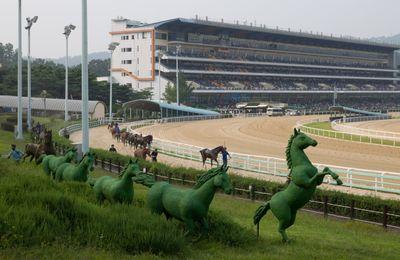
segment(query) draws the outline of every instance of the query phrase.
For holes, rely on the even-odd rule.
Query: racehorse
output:
[[[224,150],[224,148],[223,146],[219,146],[211,150],[207,148],[200,150],[200,153],[202,157],[203,167],[205,167],[205,163],[208,157],[209,158],[210,158],[211,163],[211,167],[213,166],[213,162],[214,160],[217,164],[217,166],[219,165],[218,158],[218,154]]]
[[[322,184],[325,175],[330,175],[335,179],[338,185],[343,184],[338,175],[331,171],[328,167],[324,168],[322,172],[318,172],[317,168],[314,167],[303,150],[310,146],[316,146],[318,142],[298,130],[294,129],[294,133],[289,140],[286,152],[286,157],[288,168],[290,171],[291,180],[286,189],[273,195],[270,201],[261,206],[257,209],[253,218],[254,224],[257,224],[266,213],[270,209],[279,221],[279,226],[278,230],[282,237],[283,242],[288,242],[289,240],[285,230],[294,224],[297,211],[305,205],[312,197],[316,189],[316,187]]]
[[[38,162],[39,157],[44,154],[49,155],[55,155],[55,151],[52,140],[52,132],[51,130],[47,131],[46,129],[40,134],[42,135],[43,133],[43,143],[39,144],[30,143],[25,145],[25,154],[23,158],[23,162],[27,157],[31,156],[30,161],[31,162],[34,157],[37,164]]]
[[[125,131],[126,132],[122,132],[120,135],[121,142],[122,142],[124,146],[126,146],[128,141],[128,138],[131,134],[129,132]]]
[[[141,148],[149,146],[150,147],[153,140],[153,136],[152,135],[148,135],[143,137],[142,135],[137,135],[134,143],[135,149],[140,146]]]
[[[69,163],[73,160],[76,159],[77,153],[77,149],[75,148],[71,148],[65,152],[64,156],[46,155],[48,156],[42,155],[37,162],[39,164],[41,162],[45,173],[49,176],[55,177],[55,174],[58,167],[59,166],[64,163]]]
[[[64,163],[59,166],[58,167],[56,171],[55,178],[58,181],[71,181],[86,182],[88,179],[89,171],[93,171],[94,169],[93,165],[94,163],[95,157],[94,159],[94,154],[90,152],[89,152],[85,154],[81,160],[78,165],[76,165],[69,163]]]
[[[150,149],[146,147],[144,148],[140,148],[136,150],[135,149],[134,156],[136,158],[140,158],[144,160],[146,160],[147,156],[151,157],[150,153]]]
[[[147,204],[153,214],[154,213],[160,215],[164,213],[167,219],[173,217],[185,223],[188,229],[185,235],[190,235],[194,234],[195,228],[195,222],[201,223],[202,235],[208,232],[208,224],[206,219],[210,205],[213,199],[215,193],[218,189],[222,189],[226,194],[230,194],[232,191],[232,187],[227,171],[228,167],[221,166],[221,167],[211,169],[201,176],[198,179],[193,189],[188,189],[178,188],[173,186],[167,182],[158,182],[151,186],[148,192],[147,199]]]

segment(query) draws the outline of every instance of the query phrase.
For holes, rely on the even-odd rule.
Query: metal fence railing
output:
[[[374,116],[372,117],[364,117],[348,118],[341,120],[336,120],[331,123],[330,124],[333,130],[323,129],[309,126],[309,124],[314,123],[319,123],[324,122],[329,123],[329,121],[317,119],[313,119],[305,121],[301,121],[297,122],[296,127],[300,129],[304,132],[309,134],[323,137],[328,138],[341,139],[347,141],[357,142],[385,146],[400,147],[400,134],[387,132],[364,129],[358,128],[343,124],[345,123],[366,121],[375,120],[386,120],[391,118],[387,116]]]

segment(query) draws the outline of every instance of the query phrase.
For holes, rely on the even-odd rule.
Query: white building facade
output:
[[[122,18],[112,19],[112,30],[110,33],[112,38],[112,42],[117,42],[120,44],[113,53],[112,64],[112,73],[113,81],[122,84],[130,86],[135,90],[149,89],[153,92],[152,100],[161,100],[168,80],[161,78],[159,81],[158,74],[158,64],[156,64],[157,55],[156,50],[156,46],[167,46],[167,40],[158,39],[166,35],[159,36],[159,32],[156,33],[154,25],[145,25],[139,22],[134,21]]]

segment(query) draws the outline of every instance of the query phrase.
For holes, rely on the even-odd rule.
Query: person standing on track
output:
[[[117,151],[114,145],[115,144],[111,144],[111,147],[109,148],[109,152],[115,152],[116,154]]]
[[[228,162],[228,155],[230,160],[231,158],[231,157],[228,151],[227,152],[227,147],[222,147],[224,148],[221,153],[222,153],[223,165],[225,167],[227,166]]]
[[[158,150],[156,149],[154,151],[153,150],[151,154],[152,162],[157,162]]]

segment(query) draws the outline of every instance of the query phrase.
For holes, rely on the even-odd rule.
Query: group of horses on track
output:
[[[150,158],[151,156],[151,152],[150,148],[153,141],[153,136],[151,135],[143,136],[142,134],[130,133],[125,130],[120,132],[121,133],[117,133],[116,128],[116,126],[110,124],[109,126],[108,124],[108,129],[110,132],[113,138],[117,140],[117,142],[121,142],[124,146],[128,146],[129,145],[132,149],[132,146],[135,150],[134,153],[134,157],[139,158],[146,159],[148,155]]]

